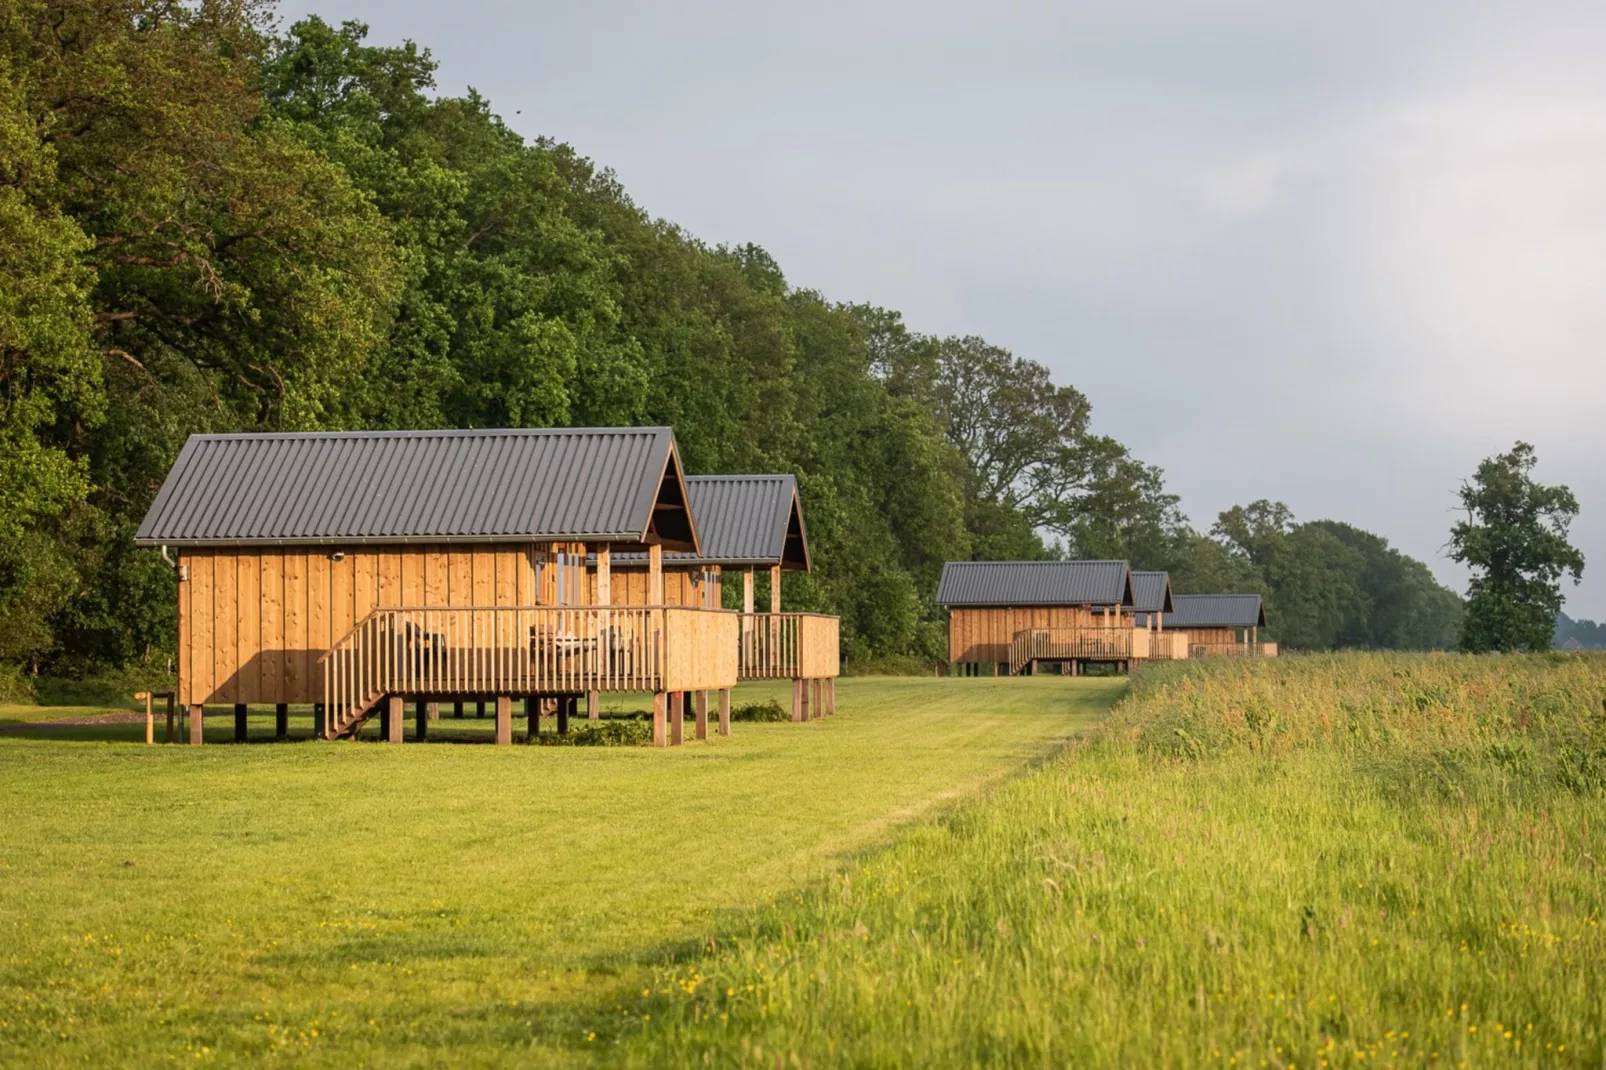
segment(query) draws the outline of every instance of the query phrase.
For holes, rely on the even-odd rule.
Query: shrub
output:
[[[731,714],[732,721],[753,722],[782,722],[791,720],[791,713],[773,699],[760,702],[752,702],[733,707]]]
[[[647,721],[637,718],[614,718],[597,722],[585,722],[563,735],[552,732],[545,732],[528,740],[532,745],[547,746],[637,746],[651,742],[651,726]]]

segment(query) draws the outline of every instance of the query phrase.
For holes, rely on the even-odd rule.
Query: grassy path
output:
[[[17,1065],[254,1060],[277,1052],[309,1065],[435,1065],[448,1045],[454,1065],[588,1060],[598,1010],[632,997],[660,962],[719,933],[726,912],[749,909],[826,872],[832,861],[887,839],[894,828],[1014,771],[1096,720],[1120,692],[1118,681],[852,680],[840,684],[838,717],[806,726],[741,724],[732,738],[668,753],[636,749],[341,745],[169,748],[8,735],[0,746],[0,1061]],[[129,739],[129,725],[73,732]]]

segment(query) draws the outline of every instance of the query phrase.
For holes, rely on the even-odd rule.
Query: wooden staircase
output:
[[[381,704],[387,698],[387,692],[377,691],[368,695],[357,703],[342,709],[330,708],[325,733],[325,739],[355,739],[365,724],[374,716],[379,713]]]

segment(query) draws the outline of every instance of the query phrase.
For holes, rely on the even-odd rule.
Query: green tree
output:
[[[1473,569],[1461,646],[1470,652],[1544,650],[1550,647],[1562,604],[1561,579],[1569,574],[1575,583],[1582,577],[1584,556],[1568,542],[1568,530],[1580,507],[1567,486],[1545,486],[1531,477],[1537,461],[1533,446],[1518,441],[1511,451],[1485,460],[1459,493],[1468,518],[1455,524],[1450,535],[1451,557]]]

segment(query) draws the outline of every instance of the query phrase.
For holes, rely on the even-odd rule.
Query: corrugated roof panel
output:
[[[1032,562],[1009,561],[1005,562],[946,562],[936,598],[940,605],[951,606],[1131,605],[1131,589],[1128,578],[1129,568],[1125,561],[1054,561]]]
[[[680,564],[696,561],[724,565],[771,565],[783,563],[788,528],[794,501],[801,517],[801,505],[797,498],[795,477],[791,475],[742,475],[689,476],[685,479],[690,507],[699,533],[700,554],[665,553],[665,561]],[[645,561],[645,554],[616,554],[614,563],[622,567]]]
[[[1261,596],[1257,594],[1211,594],[1207,595],[1178,595],[1174,597],[1175,610],[1163,618],[1167,629],[1245,627],[1265,626],[1266,622]]]
[[[631,541],[645,531],[674,439],[669,428],[611,428],[215,435],[195,435],[187,441],[135,536],[140,545],[199,543],[239,544],[295,542],[523,538],[564,538]]]
[[[1168,573],[1163,571],[1132,571],[1131,578],[1133,593],[1133,607],[1135,612],[1165,612],[1171,609],[1171,593]]]

